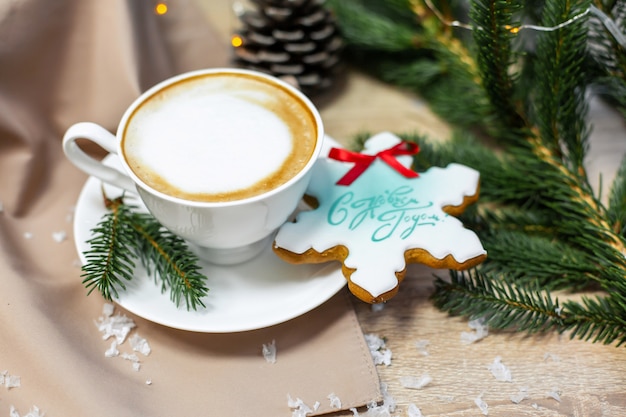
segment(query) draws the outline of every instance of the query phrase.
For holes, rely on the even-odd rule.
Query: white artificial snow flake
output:
[[[391,414],[388,408],[383,404],[379,405],[374,402],[371,403],[367,405],[367,412],[363,415],[366,417],[391,417]]]
[[[141,366],[140,360],[139,359],[137,355],[135,354],[122,353],[120,356],[125,360],[131,361],[133,370],[138,371],[140,370]]]
[[[33,406],[29,412],[25,415],[22,417],[43,417],[44,415],[37,406]],[[20,417],[20,415],[17,411],[13,405],[11,405],[10,408],[10,417]]]
[[[410,389],[420,389],[432,382],[432,378],[426,373],[419,377],[413,376],[403,376],[399,378],[402,387]]]
[[[376,365],[385,364],[383,365],[389,366],[391,363],[392,352],[386,347],[385,340],[374,334],[365,334],[365,339],[375,364]]]
[[[544,354],[544,361],[546,361],[551,360],[555,362],[559,362],[560,361],[560,357],[558,355],[548,352]]]
[[[313,411],[317,411],[320,408],[321,404],[319,401],[316,401],[313,406]]]
[[[371,304],[371,311],[376,313],[381,311],[384,309],[385,305],[384,303],[374,303],[376,304]]]
[[[0,374],[0,385],[4,385],[7,390],[20,387],[21,383],[21,377],[19,376],[9,374],[8,370],[3,370]]]
[[[391,417],[391,413],[395,411],[396,406],[396,402],[394,398],[389,394],[387,388],[387,384],[381,383],[380,387],[383,397],[383,401],[380,405],[373,401],[367,404],[367,413],[364,415],[367,417]]]
[[[105,351],[105,357],[119,357],[132,363],[133,370],[138,371],[141,369],[141,363],[137,354],[133,353],[120,352],[118,348],[121,345],[128,339],[131,347],[134,352],[138,352],[147,357],[151,352],[151,348],[146,339],[140,336],[136,333],[129,335],[136,325],[132,319],[124,315],[116,314],[114,316],[115,310],[114,305],[110,303],[104,303],[102,310],[102,315],[95,324],[103,335],[101,339],[105,340],[114,337],[108,350]],[[145,381],[149,386],[152,382]]]
[[[287,394],[287,403],[289,408],[297,408],[302,402],[303,401],[299,398],[298,398],[295,400],[292,398],[290,394]]]
[[[68,223],[72,223],[74,219],[74,216],[76,207],[75,206],[71,206],[68,208],[68,212],[65,218],[65,221]]]
[[[410,417],[423,417],[423,415],[421,412],[421,410],[414,404],[412,403],[408,405],[407,412],[407,416]]]
[[[52,237],[55,242],[60,243],[67,239],[67,233],[64,231],[58,231],[52,233]]]
[[[40,413],[40,409],[37,406],[33,406],[32,408],[26,416],[23,417],[43,417],[45,413],[41,412]]]
[[[105,303],[103,306],[102,311],[102,315],[105,317],[110,317],[113,315],[114,311],[114,305],[110,303]]]
[[[480,340],[488,336],[488,326],[484,322],[484,318],[480,318],[471,320],[467,323],[469,327],[475,331],[471,332],[461,332],[461,342],[464,344],[471,344]]]
[[[311,414],[314,410],[306,404],[299,397],[294,400],[288,393],[288,405],[292,410],[292,417],[304,417],[308,414]]]
[[[124,315],[117,314],[116,315],[100,317],[96,324],[99,330],[103,334],[102,339],[106,340],[111,337],[115,337],[119,345],[123,344],[131,330],[136,327],[134,321],[130,318]]]
[[[539,407],[540,406],[536,403],[534,403],[530,405],[535,409],[538,409]]]
[[[367,417],[391,417],[391,414],[388,408],[383,405],[379,405],[369,408],[364,416]]]
[[[474,402],[479,409],[480,409],[482,414],[486,416],[487,414],[488,416],[488,406],[486,402],[482,399],[482,394],[480,395],[474,399]]]
[[[452,395],[438,395],[437,398],[444,402],[451,403],[455,400],[455,397]]]
[[[124,352],[119,356],[122,358],[131,362],[133,370],[138,371],[140,370],[141,366],[140,360],[136,354],[129,354]]]
[[[327,396],[330,402],[330,407],[338,409],[341,409],[342,405],[340,398],[334,393],[332,393]]]
[[[121,357],[126,360],[136,363],[140,362],[139,361],[139,357],[135,354],[130,354],[125,352],[121,354]]]
[[[117,340],[113,340],[109,348],[104,352],[105,357],[114,357],[119,356],[120,353],[118,349],[117,348],[118,345]]]
[[[21,377],[13,375],[11,375],[7,378],[5,378],[5,382],[4,384],[7,389],[17,388],[21,386]]]
[[[35,235],[31,232],[26,232],[23,234],[24,238],[29,240],[33,238],[34,236]]]
[[[518,393],[511,395],[510,398],[513,403],[518,404],[525,399],[529,398],[528,393],[528,388],[526,387],[520,387]]]
[[[375,364],[378,365],[382,364],[386,366],[392,365],[391,364],[391,360],[392,354],[391,350],[387,349],[384,349],[384,350],[372,352],[372,355],[374,359]]]
[[[262,347],[262,352],[263,356],[268,363],[276,363],[276,354],[277,356],[276,343],[273,339],[271,343],[263,344]]]
[[[148,356],[151,352],[151,348],[148,343],[146,339],[142,337],[135,333],[129,337],[129,342],[133,351],[139,352],[145,356]]]
[[[560,393],[558,389],[559,388],[553,387],[551,391],[549,391],[546,395],[547,397],[552,398],[558,402],[561,402]]]
[[[512,377],[511,372],[508,367],[505,366],[501,361],[501,357],[497,356],[494,360],[494,362],[488,366],[489,370],[496,379],[496,380],[506,382],[512,382]]]
[[[394,412],[396,407],[396,402],[394,398],[390,395],[387,388],[388,388],[386,383],[381,383],[381,392],[383,396],[383,404],[388,408],[390,412]]]
[[[369,409],[365,415],[365,417],[392,417],[391,413],[386,408],[382,407],[378,407],[370,409]]]
[[[145,383],[147,384],[145,385],[152,385],[152,381],[151,379],[147,379]]]
[[[381,392],[383,396],[383,401],[380,405],[373,401],[372,401],[367,404],[367,412],[362,416],[367,417],[391,417],[391,413],[395,411],[396,405],[394,398],[389,395],[387,389],[387,385],[381,382]],[[321,404],[317,401],[311,409],[304,401],[299,398],[293,399],[289,393],[287,399],[288,406],[292,409],[292,417],[303,417],[318,410]],[[331,403],[331,407],[338,409],[342,408],[341,401],[333,392],[327,396]],[[353,414],[356,417],[360,416],[357,409],[353,407],[349,409]]]
[[[381,383],[380,388],[383,396],[383,400],[382,404],[378,404],[375,400],[367,403],[367,410],[363,417],[391,417],[393,412],[395,411],[396,405],[395,399],[388,393],[387,389],[387,385],[385,383]],[[352,412],[354,417],[358,417],[361,416],[356,408],[351,408],[348,410]]]
[[[419,340],[415,342],[415,347],[417,348],[418,352],[424,356],[428,356],[429,354],[427,347],[431,343],[427,340]]]
[[[364,335],[367,344],[370,350],[379,350],[383,348],[385,348],[385,343],[384,339],[375,334],[370,333]]]

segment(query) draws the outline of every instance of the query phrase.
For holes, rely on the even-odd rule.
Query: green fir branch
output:
[[[600,267],[583,252],[565,243],[543,235],[535,235],[517,231],[498,230],[497,232],[488,235],[481,233],[482,242],[489,255],[480,272],[492,272],[501,274],[506,281],[520,285],[536,286],[548,290],[564,289],[577,291],[585,289],[596,282],[597,278],[604,274]]]
[[[416,42],[416,34],[412,28],[393,20],[393,17],[388,17],[368,8],[357,2],[348,2],[336,1],[332,4],[334,13],[339,20],[350,23],[342,25],[341,30],[344,37],[351,40],[352,45],[362,47],[369,49],[379,49],[385,51],[401,51],[407,49],[411,49]]]
[[[533,333],[563,329],[563,318],[558,299],[550,296],[548,292],[536,288],[530,289],[513,285],[498,279],[492,275],[482,274],[475,270],[462,272],[452,271],[450,275],[450,282],[437,277],[435,284],[435,291],[431,297],[436,307],[453,315],[460,315],[475,318],[484,318],[486,323],[494,329],[508,329]]]
[[[506,0],[478,0],[471,3],[470,17],[474,26],[473,32],[477,53],[477,63],[480,70],[481,79],[497,117],[498,124],[513,132],[518,128],[524,127],[525,123],[515,102],[511,98],[515,96],[515,89],[516,79],[520,75],[511,71],[511,65],[517,61],[516,53],[511,46],[520,25],[517,14],[522,8],[520,3],[513,2]]]
[[[583,297],[581,303],[570,301],[563,303],[564,326],[564,331],[570,331],[570,338],[574,338],[606,344],[616,343],[616,347],[626,343],[626,319],[624,315],[617,313],[626,309],[626,304],[623,299],[618,301],[615,297],[600,296],[602,297]]]
[[[132,224],[138,236],[137,245],[134,249],[136,256],[140,258],[149,275],[153,275],[156,282],[161,281],[161,292],[169,291],[171,300],[178,306],[183,299],[188,308],[196,309],[205,306],[201,299],[205,296],[208,290],[205,286],[206,278],[201,272],[197,256],[190,251],[185,241],[164,228],[150,215],[146,213],[132,213]]]
[[[618,304],[610,297],[583,298],[582,302],[568,301],[560,304],[558,298],[553,296],[547,290],[524,286],[520,287],[503,281],[492,275],[473,270],[462,272],[452,272],[449,281],[438,278],[435,282],[436,289],[431,299],[438,308],[451,314],[483,319],[492,328],[502,330],[513,330],[532,334],[552,330],[562,333],[568,332],[571,339],[575,338],[608,344],[615,343],[618,347],[626,342],[626,319],[614,311],[626,308],[625,304]]]
[[[111,301],[119,296],[120,291],[126,290],[125,281],[131,281],[134,276],[135,260],[139,259],[149,274],[154,276],[155,281],[161,281],[161,292],[169,290],[171,300],[179,307],[183,301],[188,309],[196,309],[205,306],[202,299],[208,292],[205,282],[206,278],[202,275],[197,256],[190,252],[184,240],[174,235],[165,229],[149,214],[134,212],[134,207],[124,204],[123,196],[111,200],[105,195],[103,190],[103,198],[108,211],[92,231],[93,237],[87,242],[90,247],[84,254],[86,262],[83,266],[83,283],[88,290],[88,294],[97,289],[105,299]]]
[[[453,122],[466,127],[483,124],[490,117],[491,108],[484,91],[477,83],[480,77],[476,63],[462,41],[421,2],[396,0],[390,5],[382,1],[330,0],[326,3],[333,11],[341,25],[341,32],[350,46],[347,51],[348,58],[364,70],[388,82],[420,92],[428,100],[435,111],[453,118]],[[461,95],[473,103],[468,107],[456,98]],[[446,2],[440,2],[443,10],[453,10]],[[402,14],[403,2],[405,8]]]
[[[429,102],[431,108],[457,129],[450,141],[440,144],[418,135],[401,135],[403,139],[420,143],[421,152],[413,159],[417,171],[457,161],[481,171],[481,200],[462,215],[460,220],[477,233],[490,256],[477,270],[470,273],[451,272],[451,283],[439,279],[433,300],[444,310],[473,317],[489,315],[492,326],[532,331],[555,329],[585,340],[622,345],[626,336],[626,237],[626,169],[623,164],[612,187],[607,206],[594,194],[583,163],[588,150],[587,101],[586,92],[590,86],[612,86],[618,110],[626,88],[626,54],[603,23],[598,25],[597,13],[586,13],[591,1],[534,0],[530,2],[493,0],[446,1],[428,2],[417,0],[405,5],[403,19],[386,14],[384,6],[376,9],[376,16],[392,25],[398,22],[415,33],[413,44],[395,50],[381,48],[382,39],[371,39],[351,31],[347,39],[349,60],[384,80],[418,93]],[[602,296],[559,304],[546,290],[577,291],[590,288],[603,290]],[[623,0],[593,2],[624,32],[626,13]],[[451,27],[432,10],[433,3],[448,21],[466,21],[472,28],[470,37]],[[331,6],[340,2],[344,8],[356,3],[367,12],[375,0],[331,0]],[[361,17],[350,13],[339,15],[340,27],[350,26]],[[555,29],[537,30],[522,27],[528,23]],[[454,15],[468,5],[469,15]],[[368,36],[377,37],[375,29]]]
[[[130,281],[133,277],[134,264],[131,248],[134,241],[134,231],[126,219],[130,217],[130,208],[122,204],[122,197],[112,200],[105,199],[105,204],[110,211],[105,214],[102,219],[92,231],[93,237],[86,242],[91,248],[83,253],[87,262],[82,267],[82,281],[88,290],[88,295],[97,289],[105,299],[110,301],[119,296],[118,288],[125,291],[126,287],[123,281]]]
[[[536,111],[535,118],[542,144],[547,147],[552,154],[573,173],[578,174],[578,179],[584,180],[586,176],[583,161],[587,148],[587,136],[586,119],[587,107],[585,98],[586,76],[586,67],[584,63],[586,56],[587,31],[585,25],[586,19],[581,18],[563,28],[543,34],[538,37],[535,61],[535,74],[542,74],[536,80],[534,95]],[[548,1],[543,10],[543,26],[553,27],[580,14],[589,7],[590,1],[575,2],[571,1]]]

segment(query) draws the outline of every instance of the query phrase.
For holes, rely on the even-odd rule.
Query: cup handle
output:
[[[63,150],[68,159],[77,167],[86,173],[110,184],[131,192],[136,194],[136,188],[134,183],[131,178],[116,169],[105,165],[100,161],[90,156],[81,149],[76,142],[78,139],[87,139],[97,144],[110,153],[117,155],[117,138],[107,130],[97,124],[89,122],[83,122],[72,125],[66,132],[63,139]]]

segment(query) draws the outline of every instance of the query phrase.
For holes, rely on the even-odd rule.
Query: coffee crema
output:
[[[127,163],[138,178],[152,188],[167,195],[192,201],[223,202],[244,199],[265,193],[282,185],[298,174],[310,160],[316,146],[318,130],[314,116],[303,101],[287,89],[263,78],[239,73],[211,73],[183,80],[161,89],[141,103],[130,116],[122,137],[122,152]]]

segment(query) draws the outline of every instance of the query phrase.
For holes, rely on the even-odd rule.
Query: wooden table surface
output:
[[[626,347],[617,347],[570,339],[565,335],[550,334],[537,336],[492,331],[486,338],[471,344],[463,344],[460,334],[472,331],[465,319],[450,317],[433,307],[429,299],[434,273],[446,276],[447,271],[436,271],[412,265],[397,295],[378,311],[355,299],[355,307],[364,333],[372,333],[385,338],[387,347],[392,353],[391,365],[378,365],[380,378],[397,404],[394,416],[406,416],[409,403],[418,406],[424,416],[479,416],[483,414],[475,402],[478,397],[488,405],[488,416],[626,416]],[[425,102],[412,95],[352,70],[342,89],[319,105],[327,134],[347,145],[357,133],[389,131],[396,133],[419,132],[444,141],[449,136],[450,128],[429,110]],[[607,190],[613,178],[615,170],[626,150],[626,128],[622,120],[606,106],[594,101],[591,107],[592,122],[595,127],[588,159],[590,176],[593,184],[600,184],[599,173],[603,175],[602,183]],[[227,42],[237,21],[231,11],[232,0],[200,0],[209,19]],[[497,381],[488,368],[498,356],[511,373],[511,382]],[[420,377],[426,374],[433,380],[421,389],[403,388],[401,377]],[[528,397],[515,404],[510,398],[526,391]]]

